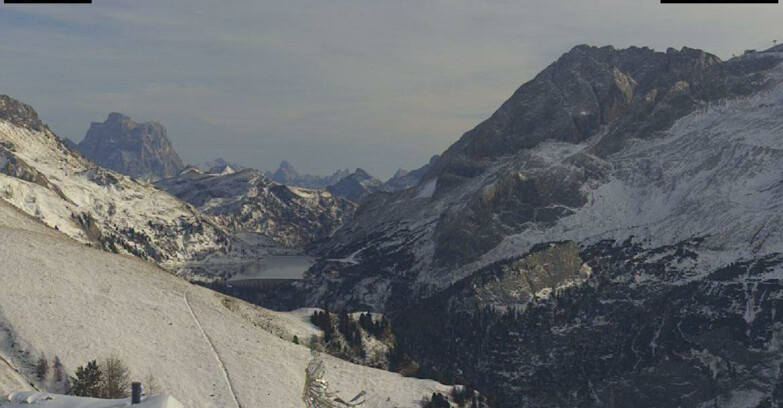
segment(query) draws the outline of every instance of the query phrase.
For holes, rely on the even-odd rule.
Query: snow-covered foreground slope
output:
[[[282,332],[301,333],[301,318],[282,319],[275,325],[257,324],[257,320],[274,320],[276,313],[254,312],[264,315],[255,320],[253,307],[242,308],[242,313],[229,309],[222,295],[188,283],[138,258],[107,253],[78,243],[22,214],[4,203],[0,203],[0,312],[1,334],[10,339],[1,343],[0,354],[22,370],[32,380],[31,363],[42,353],[59,356],[68,373],[90,360],[116,354],[130,366],[133,379],[141,379],[150,373],[154,375],[163,393],[172,395],[186,407],[300,407],[305,369],[311,357],[308,348],[282,339],[264,328],[275,326]],[[329,388],[348,398],[363,390],[367,391],[367,407],[411,407],[424,396],[446,388],[434,382],[405,378],[393,373],[355,365],[324,355]]]
[[[75,397],[45,393],[31,392],[16,392],[0,398],[0,407],[7,408],[20,408],[33,406],[44,408],[113,408],[128,407],[132,406],[138,408],[184,408],[176,399],[169,396],[157,396],[143,397],[139,404],[131,405],[130,399],[108,400]]]
[[[32,388],[24,377],[17,372],[15,367],[12,366],[0,356],[0,394],[4,394],[12,390],[30,390]]]
[[[60,139],[44,126],[29,125],[38,121],[35,112],[28,106],[4,96],[1,103],[23,113],[16,115],[0,116],[0,198],[49,225],[82,242],[87,242],[114,252],[129,253],[151,260],[169,269],[176,269],[178,265],[200,259],[210,254],[236,252],[241,252],[241,244],[232,238],[226,229],[210,217],[202,214],[191,206],[145,182],[141,182],[97,166],[66,147]],[[19,121],[21,115],[27,121]]]

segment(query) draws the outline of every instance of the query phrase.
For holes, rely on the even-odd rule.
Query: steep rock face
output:
[[[266,176],[276,182],[290,186],[314,189],[323,189],[335,184],[345,177],[351,174],[347,169],[342,170],[338,170],[330,176],[319,176],[307,174],[301,175],[297,171],[288,161],[283,160],[280,164],[277,170],[273,173],[267,171]]]
[[[179,271],[183,265],[198,261],[208,256],[241,256],[243,248],[224,226],[209,216],[204,215],[185,203],[147,183],[129,178],[97,166],[66,146],[60,138],[34,120],[37,116],[32,108],[27,109],[14,109],[11,116],[0,116],[0,198],[50,226],[80,241],[114,252],[130,254],[152,261],[173,271]],[[24,106],[18,102],[6,100],[8,106]]]
[[[152,122],[137,124],[128,117],[119,113],[111,113],[104,123],[92,123],[83,141],[78,144],[79,151],[87,158],[102,166],[130,176],[151,180],[173,177],[184,167],[182,161],[177,154],[167,136],[166,130],[160,123]]]
[[[426,165],[414,170],[408,171],[400,169],[388,180],[384,184],[384,190],[389,191],[397,191],[412,187],[418,184],[429,169],[437,160],[440,156],[434,155]]]
[[[572,143],[578,143],[597,133],[602,126],[610,124],[622,117],[631,122],[641,117],[647,127],[632,126],[634,133],[643,136],[670,126],[674,119],[693,109],[698,101],[706,101],[750,92],[752,81],[742,75],[751,71],[741,63],[723,64],[717,57],[700,50],[685,48],[679,51],[670,48],[666,53],[656,52],[648,48],[632,48],[620,50],[608,47],[577,46],[516,91],[491,117],[466,134],[446,151],[428,175],[450,174],[456,176],[469,177],[483,170],[485,164],[490,163],[496,158],[514,154],[521,149],[530,148],[545,140],[555,140]],[[614,136],[603,142],[605,150],[612,150],[615,139],[628,140],[627,128],[620,126]]]
[[[343,178],[338,183],[328,186],[327,190],[333,194],[346,198],[354,202],[359,202],[369,195],[383,189],[383,182],[375,178],[359,167],[355,172]]]
[[[353,203],[324,191],[302,189],[278,184],[268,179],[258,170],[247,169],[239,172],[226,171],[226,166],[219,172],[205,174],[194,168],[188,168],[177,177],[158,182],[157,186],[165,190],[205,212],[216,216],[234,232],[251,232],[261,234],[286,247],[293,248],[305,246],[316,240],[331,236],[341,225],[351,217],[355,209]]]

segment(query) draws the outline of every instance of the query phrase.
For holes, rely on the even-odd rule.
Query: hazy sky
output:
[[[385,179],[398,167],[417,168],[488,116],[523,83],[576,44],[646,45],[661,50],[685,45],[712,51],[724,59],[749,48],[769,48],[774,38],[783,40],[783,5],[660,5],[657,0],[524,1],[282,0],[93,0],[93,5],[0,5],[0,92],[32,104],[57,134],[80,142],[91,121],[103,121],[110,111],[121,111],[137,121],[157,120],[165,125],[178,152],[186,162],[197,163],[220,156],[253,167],[272,170],[285,158],[302,172],[326,174],[338,168],[361,167]]]

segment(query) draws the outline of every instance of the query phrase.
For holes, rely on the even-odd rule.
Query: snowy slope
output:
[[[0,407],[7,408],[20,408],[32,406],[46,408],[113,408],[128,407],[132,406],[136,408],[182,408],[183,406],[175,399],[169,396],[161,396],[157,395],[148,397],[143,397],[140,404],[130,405],[130,399],[111,400],[107,400],[88,398],[83,398],[45,393],[29,392],[16,392],[0,398]]]
[[[151,185],[99,167],[65,147],[61,140],[45,127],[38,130],[16,124],[0,118],[0,198],[81,242],[90,243],[111,251],[134,254],[142,258],[152,260],[169,269],[174,269],[183,262],[197,260],[209,254],[230,252],[230,248],[239,250],[227,230],[209,217],[202,214],[190,206]],[[27,106],[13,100],[14,104]]]
[[[0,395],[15,390],[31,390],[32,388],[25,378],[12,366],[10,364],[4,357],[0,356]]]
[[[273,334],[262,325],[254,323],[253,308],[243,308],[243,314],[229,309],[222,295],[190,284],[150,264],[136,258],[111,254],[82,245],[38,223],[5,204],[0,203],[0,287],[0,320],[3,334],[12,338],[14,346],[2,342],[0,353],[18,367],[25,367],[27,378],[32,378],[30,356],[58,354],[68,373],[89,360],[115,353],[128,364],[135,380],[152,372],[161,386],[162,392],[172,395],[186,407],[300,407],[305,368],[310,358],[309,350]],[[350,398],[361,390],[367,390],[367,407],[410,407],[423,396],[445,388],[433,382],[405,378],[392,373],[355,365],[324,355],[327,379],[332,389]],[[301,318],[295,315],[289,319],[280,319],[277,325],[282,331],[301,334]],[[275,313],[266,313],[262,318],[274,318]]]

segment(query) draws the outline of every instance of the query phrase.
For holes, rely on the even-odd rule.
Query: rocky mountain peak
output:
[[[121,113],[115,112],[113,112],[108,115],[108,117],[106,121],[108,123],[115,123],[132,122],[132,120],[127,116]]]
[[[403,177],[409,173],[408,171],[401,168],[398,168],[398,169],[394,174],[391,179],[395,179]]]
[[[355,202],[359,202],[372,193],[383,190],[384,186],[383,182],[374,177],[361,168],[357,168],[355,172],[344,177],[338,182],[327,187],[328,191],[335,195],[343,197]]]
[[[272,179],[280,183],[287,184],[299,178],[300,176],[293,166],[287,161],[283,160],[280,164],[278,168],[271,176]]]
[[[362,180],[366,180],[373,179],[373,178],[368,172],[361,168],[357,168],[354,174],[355,177]]]
[[[614,151],[621,144],[633,137],[640,137],[670,126],[673,118],[695,109],[699,103],[733,95],[744,95],[752,90],[753,78],[736,72],[754,73],[769,66],[762,61],[751,62],[757,66],[739,66],[748,62],[725,63],[715,56],[701,50],[689,48],[659,52],[649,48],[632,47],[625,49],[579,45],[570,50],[528,82],[524,84],[489,118],[467,133],[449,149],[430,171],[427,178],[445,173],[461,177],[472,177],[482,172],[488,162],[533,147],[546,140],[581,143],[605,128],[611,134],[597,150],[600,154]],[[653,128],[640,129],[630,123],[638,118],[646,117],[655,110],[657,119]]]
[[[138,124],[129,117],[120,113],[112,112],[104,123],[92,123],[84,139],[78,146],[80,152],[87,158],[100,165],[131,176],[154,180],[174,177],[184,166],[167,136],[167,132],[164,126],[157,122],[150,122]]]
[[[279,169],[284,170],[294,170],[293,166],[286,160],[282,160],[279,166]]]
[[[46,128],[42,121],[40,120],[36,111],[31,106],[21,102],[6,95],[0,95],[0,119],[8,121],[15,125],[25,127],[34,130],[40,131]]]

